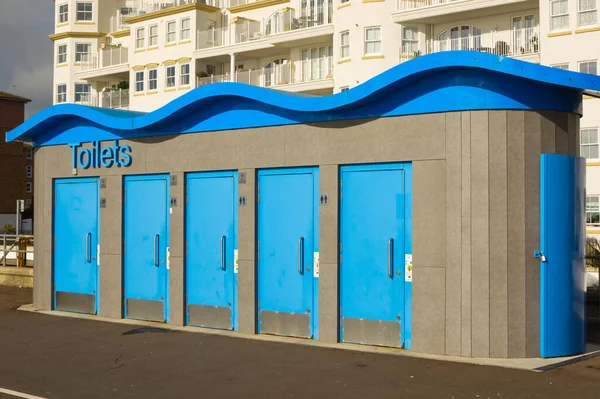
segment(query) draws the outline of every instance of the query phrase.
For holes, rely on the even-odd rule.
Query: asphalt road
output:
[[[58,317],[17,311],[19,305],[31,302],[31,290],[0,287],[0,391],[8,389],[49,399],[96,398],[334,398],[573,398],[600,398],[600,357],[542,373],[419,359],[399,356],[381,355],[181,332],[168,332],[164,330],[144,332],[126,325]],[[0,393],[0,399],[11,399],[15,397]]]

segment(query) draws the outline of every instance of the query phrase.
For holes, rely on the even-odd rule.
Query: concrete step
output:
[[[12,286],[19,287],[26,287],[30,288],[33,287],[33,268],[27,267],[16,267],[8,266],[4,267],[0,266],[0,285]]]

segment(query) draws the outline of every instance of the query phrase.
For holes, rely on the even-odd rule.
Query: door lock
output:
[[[540,259],[540,262],[547,263],[547,259],[544,254],[541,250],[535,250],[534,253],[534,258],[539,259]]]

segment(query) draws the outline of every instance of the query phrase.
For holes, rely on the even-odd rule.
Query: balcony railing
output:
[[[397,11],[406,11],[424,7],[435,6],[444,4],[448,4],[455,1],[466,1],[464,0],[397,0]]]
[[[424,52],[417,43],[400,48],[400,62],[404,62],[417,57],[423,54],[428,54],[446,51],[454,51],[467,50],[484,52],[501,56],[507,56],[514,57],[537,54],[540,52],[539,30],[538,27],[505,31],[499,31],[459,38],[451,38],[440,40],[428,40],[425,45]]]
[[[87,54],[82,56],[82,60],[80,66],[80,71],[85,71],[112,66],[127,64],[128,62],[128,49],[123,47],[110,47],[99,51],[97,55],[93,54]]]
[[[208,5],[220,8],[220,0],[132,0],[127,4],[131,4],[129,7],[130,11],[127,16],[134,16],[153,12],[182,5],[196,3]]]
[[[103,92],[96,94],[91,93],[81,95],[81,99],[78,103],[82,105],[92,106],[106,108],[125,108],[129,107],[129,89],[118,89],[120,90],[115,90]]]
[[[329,7],[326,15],[323,5],[315,8],[308,8],[298,11],[290,8],[273,13],[270,17],[262,21],[242,20],[227,27],[215,28],[197,32],[197,49],[199,50],[233,44],[237,44],[262,39],[268,36],[296,30],[310,28],[320,26],[331,22],[332,18],[332,9]]]
[[[286,63],[268,68],[262,68],[236,71],[233,81],[229,74],[218,75],[214,75],[207,77],[197,78],[197,87],[212,83],[236,81],[237,82],[262,87],[275,87],[298,83],[302,83],[329,79],[333,78],[333,62],[332,57],[321,57],[323,58],[310,59]]]

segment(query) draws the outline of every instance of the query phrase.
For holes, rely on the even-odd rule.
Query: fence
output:
[[[0,246],[1,250],[0,255],[0,266],[11,266],[15,265],[19,267],[33,266],[34,255],[33,254],[34,236],[30,235],[18,235],[0,234]]]

